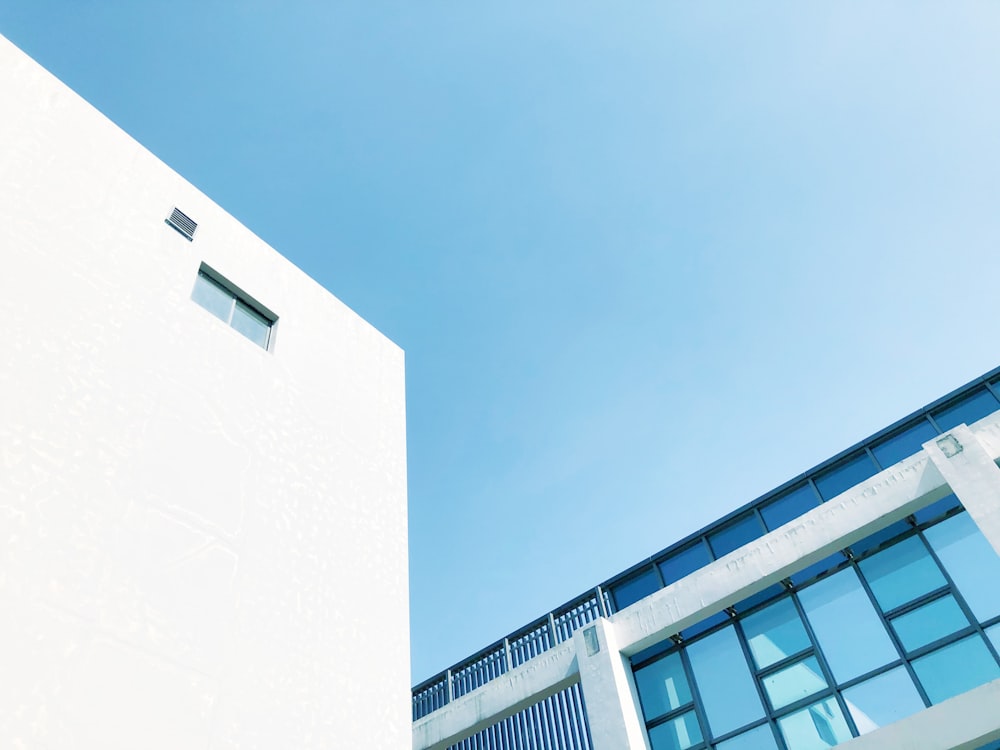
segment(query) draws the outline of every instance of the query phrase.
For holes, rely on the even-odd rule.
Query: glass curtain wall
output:
[[[946,514],[922,522],[913,516],[891,539],[883,531],[849,548],[809,581],[789,581],[766,601],[740,605],[707,619],[713,625],[693,638],[681,634],[631,659],[641,707],[653,750],[712,748],[719,750],[811,750],[831,747],[1000,677],[1000,560],[966,512],[952,503],[942,505]]]

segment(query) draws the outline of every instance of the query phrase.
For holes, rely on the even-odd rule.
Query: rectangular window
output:
[[[192,300],[265,350],[270,348],[273,336],[273,328],[277,318],[202,264],[197,277],[192,295]]]

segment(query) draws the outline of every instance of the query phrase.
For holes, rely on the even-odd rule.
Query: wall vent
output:
[[[190,240],[192,241],[198,224],[185,214],[175,207],[166,222]]]

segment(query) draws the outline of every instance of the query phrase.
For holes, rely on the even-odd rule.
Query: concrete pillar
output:
[[[573,633],[582,688],[594,750],[649,750],[645,729],[639,715],[638,702],[629,668],[618,647],[612,622],[602,618]]]
[[[932,462],[995,550],[1000,556],[1000,469],[969,427],[965,425],[960,425],[922,446]]]

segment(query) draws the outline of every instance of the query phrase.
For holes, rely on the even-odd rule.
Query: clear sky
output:
[[[292,0],[6,0],[0,4],[0,31],[407,351],[413,682],[420,681],[1000,362],[1000,2],[590,2],[352,2]]]

